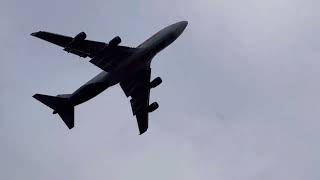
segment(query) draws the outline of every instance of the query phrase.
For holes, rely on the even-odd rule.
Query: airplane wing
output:
[[[139,72],[133,77],[125,81],[120,82],[120,85],[127,97],[131,96],[131,100],[130,101],[132,109],[133,115],[137,116],[136,117],[139,129],[140,135],[147,131],[148,127],[148,115],[150,111],[149,107],[150,85],[150,81],[151,69],[149,66]],[[158,106],[159,105],[154,103],[153,102],[154,106]],[[154,111],[157,107],[153,109]]]
[[[59,46],[63,47],[65,51],[79,56],[84,58],[88,57],[93,58],[90,62],[93,64],[106,71],[110,71],[122,60],[131,55],[135,52],[136,48],[132,48],[128,47],[115,45],[115,46],[110,47],[107,43],[89,40],[85,40],[86,36],[84,32],[79,33],[76,37],[71,37],[53,33],[43,31],[39,31],[31,34],[31,35],[46,41],[50,42]]]

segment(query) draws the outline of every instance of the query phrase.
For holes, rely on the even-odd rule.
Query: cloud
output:
[[[319,154],[320,147],[317,142],[319,138],[319,83],[320,69],[317,32],[318,2],[310,0],[232,1],[207,0],[191,1],[99,1],[7,1],[0,8],[0,19],[3,25],[0,36],[1,60],[0,81],[2,85],[0,107],[1,179],[127,179],[219,179],[223,180],[238,179],[318,179]],[[136,46],[161,28],[180,20],[189,20],[189,25],[183,35],[171,46],[154,58],[152,77],[161,76],[164,81],[162,85],[152,91],[150,100],[159,102],[160,108],[150,116],[150,128],[147,134],[139,137],[136,123],[127,100],[118,86],[110,88],[99,96],[76,108],[76,127],[71,131],[67,130],[59,117],[51,115],[51,110],[31,98],[36,92],[54,95],[72,92],[100,71],[85,60],[65,53],[57,47],[29,36],[32,31],[45,30],[72,36],[83,30],[91,40],[108,41],[118,34],[122,37],[124,45]]]

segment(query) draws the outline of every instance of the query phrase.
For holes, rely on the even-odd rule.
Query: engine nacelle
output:
[[[87,36],[85,32],[83,32],[79,33],[79,34],[75,36],[73,40],[75,41],[79,41],[77,42],[85,40]]]
[[[85,32],[82,32],[80,33],[73,38],[72,43],[77,43],[82,41],[86,39],[87,37],[87,36]]]
[[[155,79],[151,81],[149,86],[150,88],[154,88],[161,84],[162,83],[162,79],[159,77],[155,78]]]
[[[116,36],[116,37],[112,39],[109,43],[109,46],[113,47],[118,46],[121,42],[121,38],[118,36]]]
[[[155,102],[153,103],[148,106],[148,112],[152,112],[156,110],[156,108],[157,110],[159,106],[157,102]]]
[[[85,32],[82,32],[80,33],[73,38],[70,43],[66,46],[65,50],[68,51],[69,49],[67,48],[69,48],[76,45],[80,42],[86,39],[87,36]]]

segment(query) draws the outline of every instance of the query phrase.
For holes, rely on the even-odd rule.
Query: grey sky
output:
[[[36,180],[108,180],[163,179],[206,180],[212,179],[223,180],[270,180],[299,179],[318,180],[320,163],[320,124],[319,120],[320,110],[320,62],[319,39],[320,21],[319,2],[314,0],[199,0],[195,1],[177,0],[152,1],[148,0],[126,1],[120,0],[66,1],[62,0],[48,1],[32,0],[26,1],[2,0],[0,8],[1,31],[0,36],[0,83],[0,179],[11,180],[31,179]],[[31,31],[45,30],[72,36],[84,30],[90,39],[107,42],[116,35],[122,37],[124,45],[135,46],[165,26],[180,20],[189,20],[189,26],[178,40],[155,58],[152,65],[153,77],[161,76],[164,81],[162,85],[152,91],[151,99],[160,103],[160,109],[151,114],[149,132],[139,137],[136,121],[132,115],[129,103],[118,86],[109,89],[94,99],[76,108],[76,127],[69,132],[58,116],[52,116],[51,110],[30,97],[36,92],[53,95],[72,92],[101,70],[84,60],[66,53],[60,48],[30,36]]]

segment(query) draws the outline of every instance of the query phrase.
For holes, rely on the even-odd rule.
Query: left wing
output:
[[[150,88],[152,88],[153,87],[151,82],[150,81],[151,72],[151,68],[149,66],[139,72],[133,77],[125,81],[120,82],[120,85],[127,97],[131,96],[131,100],[130,101],[132,109],[133,115],[135,115],[136,116],[139,129],[140,135],[147,131],[148,127],[148,116],[149,112],[151,112],[155,110],[159,107],[157,103],[155,102],[150,105],[149,106]]]
[[[99,51],[101,49],[107,45],[106,43],[88,40],[85,40],[86,36],[87,35],[83,32],[79,33],[78,35],[73,38],[68,36],[58,34],[44,31],[40,31],[36,32],[31,34],[31,35],[54,44],[63,47],[67,51],[71,53],[75,54],[81,57],[94,57]]]
[[[118,45],[121,41],[120,37],[116,37],[107,44],[107,43],[89,40],[85,40],[86,35],[83,31],[74,37],[71,37],[44,31],[40,31],[31,34],[31,35],[59,46],[63,47],[65,51],[79,56],[84,58],[88,57],[93,58],[89,61],[93,64],[106,71],[111,71],[116,66],[124,59],[136,52],[136,48],[132,48],[124,46],[120,46]]]

